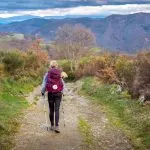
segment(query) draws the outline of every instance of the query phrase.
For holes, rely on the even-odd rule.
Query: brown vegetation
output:
[[[108,53],[104,53],[97,56],[93,56],[82,58],[79,64],[79,66],[76,72],[75,73],[76,78],[80,78],[80,77],[89,75],[96,76],[102,81],[106,83],[115,83],[121,85],[122,89],[127,89],[133,97],[137,98],[138,97],[142,95],[146,97],[144,98],[150,100],[150,69],[149,71],[150,65],[150,53],[140,53],[135,56],[120,55]]]
[[[43,72],[43,67],[45,63],[46,66],[48,59],[48,55],[45,51],[41,50],[40,45],[40,41],[36,40],[32,45],[30,49],[28,51],[24,52],[17,50],[19,51],[1,52],[0,53],[0,77],[2,77],[5,73],[5,76],[12,76],[17,79],[18,78],[19,78],[23,75],[30,77],[31,76],[35,77],[39,75],[39,74]]]

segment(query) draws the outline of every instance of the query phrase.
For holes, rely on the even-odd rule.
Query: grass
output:
[[[27,100],[26,102],[25,96],[28,92],[32,91],[35,86],[39,84],[39,79],[37,80],[31,80],[31,79],[27,82],[24,83],[20,81],[14,81],[13,79],[9,78],[10,79],[6,78],[2,80],[1,79],[0,95],[0,149],[4,150],[8,150],[12,148],[14,146],[13,139],[13,135],[17,132],[19,125],[18,121],[21,116],[22,116],[23,110],[27,108],[29,106]]]
[[[150,149],[150,115],[149,106],[143,106],[136,100],[131,100],[129,95],[125,92],[112,94],[112,90],[114,86],[115,85],[103,84],[96,79],[96,78],[89,77],[84,79],[83,78],[83,82],[82,91],[94,101],[102,106],[112,124],[121,129],[128,137],[131,141],[135,148],[135,149],[142,150]]]
[[[0,113],[0,145],[1,149],[10,149],[13,145],[12,141],[12,137],[17,130],[19,125],[16,118],[18,118],[19,117],[22,110],[26,108],[27,108],[28,105],[27,100],[26,102],[24,98],[22,98],[8,94],[9,93],[3,93],[0,97],[0,108],[1,106]]]
[[[84,141],[89,148],[92,144],[93,142],[92,132],[91,131],[91,127],[88,122],[89,121],[87,121],[84,119],[83,118],[79,118],[79,121],[78,128],[84,139]]]

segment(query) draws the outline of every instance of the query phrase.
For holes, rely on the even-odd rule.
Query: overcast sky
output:
[[[150,0],[53,0],[53,3],[52,0],[0,0],[0,17],[3,18],[13,17],[17,16],[30,15],[43,17],[48,16],[72,16],[76,15],[80,16],[97,15],[107,16],[113,14],[130,14],[140,12],[145,12],[150,13]]]
[[[129,4],[150,3],[150,0],[0,0],[0,9],[3,10],[9,10],[26,9],[40,9],[55,8],[68,7],[85,6],[93,6],[107,4],[107,5],[114,4],[122,4],[127,3]]]

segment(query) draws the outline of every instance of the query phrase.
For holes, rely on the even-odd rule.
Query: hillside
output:
[[[97,38],[97,41],[98,45],[104,48],[115,51],[125,51],[131,53],[135,52],[142,49],[149,49],[150,47],[150,14],[142,13],[137,13],[139,14],[125,15],[113,15],[104,19],[84,18],[76,18],[54,19],[47,19],[37,18],[24,21],[20,22],[16,22],[4,25],[0,25],[0,32],[9,32],[22,33],[26,35],[33,35],[44,38],[47,41],[53,40],[55,36],[56,30],[64,24],[68,23],[69,24],[82,24],[87,27],[91,29],[95,34]]]

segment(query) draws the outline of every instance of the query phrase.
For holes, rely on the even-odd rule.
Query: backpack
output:
[[[48,73],[48,77],[46,85],[46,89],[48,92],[57,93],[62,91],[63,89],[63,83],[61,77],[61,71],[55,68],[52,68]]]

